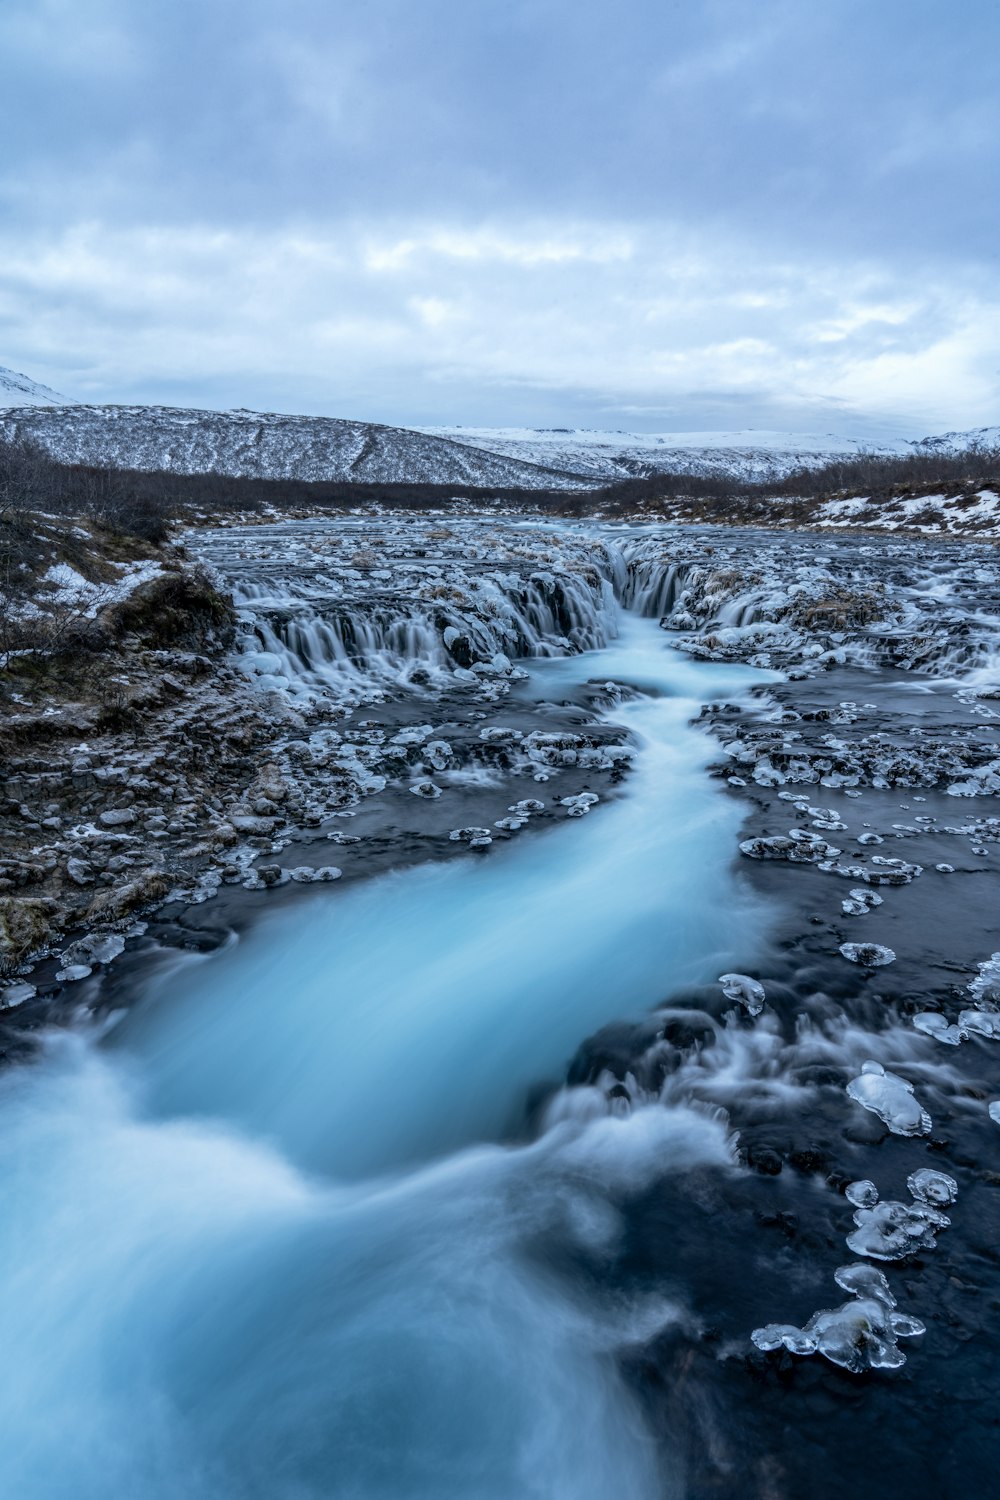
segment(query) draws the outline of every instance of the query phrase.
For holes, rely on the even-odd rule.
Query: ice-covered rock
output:
[[[871,1180],[863,1179],[849,1183],[845,1189],[845,1197],[853,1206],[861,1208],[871,1208],[877,1203],[879,1195],[876,1186]]]
[[[851,888],[848,897],[842,900],[842,911],[848,915],[865,915],[876,906],[883,904],[883,898],[874,890],[863,887]]]
[[[789,1324],[773,1324],[754,1330],[751,1337],[756,1347],[767,1352],[782,1348],[799,1355],[821,1354],[831,1362],[853,1373],[862,1373],[870,1368],[885,1369],[899,1368],[906,1360],[897,1343],[898,1338],[918,1336],[926,1330],[918,1319],[895,1311],[896,1303],[884,1276],[873,1267],[861,1264],[839,1268],[835,1275],[836,1282],[854,1298],[835,1309],[823,1309],[814,1314],[801,1329]]]
[[[957,1025],[962,1037],[975,1036],[991,1040],[1000,1040],[1000,1012],[975,1009],[963,1009],[959,1015]]]
[[[66,982],[75,982],[89,977],[92,972],[92,967],[84,963],[70,963],[57,970],[55,976],[56,980]]]
[[[950,1226],[950,1219],[933,1205],[923,1202],[909,1204],[894,1200],[884,1200],[869,1208],[859,1208],[854,1214],[856,1228],[847,1238],[847,1245],[854,1253],[885,1261],[902,1260],[919,1249],[935,1249],[937,1232]]]
[[[921,1168],[907,1177],[907,1187],[917,1201],[937,1207],[950,1205],[956,1200],[958,1192],[958,1184],[951,1176],[932,1168]]]
[[[594,793],[584,792],[576,795],[560,799],[560,805],[567,809],[567,816],[580,817],[589,812],[590,808],[599,802],[599,797]]]
[[[850,1097],[880,1118],[892,1133],[905,1136],[928,1135],[932,1126],[931,1117],[920,1105],[914,1094],[913,1086],[904,1079],[886,1070],[877,1061],[869,1060],[864,1063],[861,1074],[848,1083],[847,1092]]]
[[[429,780],[420,780],[409,785],[409,791],[413,794],[429,799],[433,799],[438,797],[442,794],[441,789],[433,782]]]
[[[490,829],[479,827],[469,827],[450,831],[449,839],[458,842],[467,842],[470,847],[486,847],[492,843],[492,835]]]
[[[965,1037],[957,1025],[949,1024],[946,1018],[938,1012],[919,1012],[912,1017],[912,1024],[916,1029],[946,1045],[959,1045]]]
[[[736,973],[727,973],[718,977],[726,998],[737,1001],[742,1004],[751,1016],[759,1015],[763,1009],[766,997],[765,988],[760,982],[747,975]]]
[[[979,964],[977,977],[971,981],[967,988],[977,1005],[983,1002],[1000,1003],[1000,951]]]
[[[867,967],[878,967],[887,965],[895,961],[896,955],[892,949],[878,944],[870,943],[846,943],[839,946],[839,951],[843,957],[854,963]]]
[[[897,1303],[884,1272],[867,1262],[855,1262],[850,1265],[838,1268],[833,1277],[838,1285],[858,1297],[870,1297],[882,1302],[889,1307],[895,1307]]]
[[[742,841],[739,846],[742,853],[747,857],[764,860],[781,860],[796,863],[817,863],[835,860],[842,852],[825,841],[818,835],[808,830],[794,829],[786,836],[758,837]]]

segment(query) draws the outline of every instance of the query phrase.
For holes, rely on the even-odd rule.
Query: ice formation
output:
[[[747,975],[736,973],[727,973],[719,976],[719,982],[723,988],[723,994],[729,999],[739,1001],[751,1016],[756,1016],[763,1010],[766,994],[764,986],[758,981]]]
[[[761,1351],[773,1351],[782,1348],[799,1355],[821,1354],[831,1362],[851,1372],[860,1374],[869,1369],[893,1369],[903,1365],[905,1358],[897,1343],[898,1338],[918,1336],[926,1330],[918,1319],[895,1311],[896,1301],[883,1274],[864,1263],[839,1268],[834,1276],[838,1284],[854,1298],[835,1309],[823,1309],[815,1313],[802,1328],[787,1324],[770,1324],[754,1330],[750,1338]]]
[[[919,1201],[909,1204],[896,1200],[883,1200],[868,1208],[858,1208],[853,1215],[857,1229],[847,1236],[847,1246],[855,1253],[886,1261],[901,1260],[920,1249],[934,1249],[936,1244],[936,1232],[950,1226],[950,1219],[930,1203]]]
[[[954,1202],[958,1193],[958,1183],[949,1175],[931,1168],[922,1168],[911,1174],[907,1179],[907,1186],[913,1196],[917,1201],[937,1206],[946,1206]]]
[[[866,1109],[878,1116],[893,1134],[908,1136],[928,1134],[932,1126],[931,1117],[920,1105],[914,1094],[913,1086],[904,1079],[886,1070],[875,1060],[864,1062],[861,1074],[850,1081],[847,1086],[848,1095]]]
[[[887,965],[895,961],[896,955],[892,949],[884,946],[872,943],[846,943],[839,946],[839,951],[843,957],[854,963],[867,967],[878,967]]]
[[[850,1203],[856,1207],[863,1208],[871,1208],[877,1203],[879,1195],[876,1186],[871,1180],[863,1179],[848,1184],[845,1190],[845,1196]]]

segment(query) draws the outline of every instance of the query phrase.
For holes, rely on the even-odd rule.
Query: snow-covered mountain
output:
[[[580,488],[581,478],[414,430],[340,419],[238,411],[220,412],[151,406],[74,405],[57,407],[22,407],[0,412],[0,433],[9,438],[23,438],[39,444],[61,461],[190,474],[210,472],[243,477],[383,483],[427,483],[485,488]]]
[[[6,408],[26,407],[63,406],[74,404],[71,398],[61,395],[27,376],[0,365],[0,411]]]

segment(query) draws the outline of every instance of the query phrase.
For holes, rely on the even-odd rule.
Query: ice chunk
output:
[[[912,1024],[918,1030],[947,1045],[959,1045],[963,1039],[963,1034],[957,1025],[949,1024],[944,1016],[937,1012],[919,1012],[912,1017]]]
[[[874,967],[883,966],[895,961],[896,955],[894,951],[884,946],[872,943],[847,943],[841,945],[839,949],[840,954],[850,961],[866,967]]]
[[[33,998],[37,993],[37,987],[25,981],[13,981],[0,990],[0,1008],[14,1008]]]
[[[984,1011],[976,1009],[965,1009],[960,1012],[957,1024],[959,1031],[964,1036],[974,1035],[993,1040],[1000,1040],[1000,1013],[993,1011]]]
[[[561,805],[566,808],[569,816],[579,817],[588,813],[591,807],[599,802],[599,797],[594,793],[584,792],[577,795],[561,799]]]
[[[847,1091],[850,1097],[883,1120],[893,1134],[908,1136],[928,1134],[932,1125],[931,1117],[920,1105],[914,1094],[913,1086],[904,1079],[885,1070],[876,1062],[869,1060],[863,1066],[861,1074],[847,1084]]]
[[[882,1302],[889,1308],[897,1306],[896,1300],[891,1291],[885,1274],[875,1266],[865,1262],[855,1262],[848,1266],[840,1267],[834,1274],[835,1281],[845,1290],[860,1298],[873,1298]]]
[[[975,1002],[979,1004],[985,1001],[1000,1002],[1000,953],[994,953],[991,957],[978,965],[978,975],[967,987]]]
[[[856,1230],[847,1237],[847,1245],[854,1253],[885,1261],[900,1260],[920,1249],[934,1249],[936,1244],[936,1232],[950,1226],[950,1219],[931,1204],[920,1202],[909,1204],[894,1200],[885,1200],[870,1208],[859,1208],[854,1215]]]
[[[988,1112],[990,1117],[995,1123],[1000,1124],[1000,1100],[990,1101],[988,1108]]]
[[[874,890],[863,887],[855,887],[850,890],[848,898],[842,900],[842,910],[849,915],[864,915],[877,906],[883,904],[883,898]]]
[[[817,1352],[818,1344],[817,1339],[811,1334],[793,1325],[787,1324],[770,1324],[753,1331],[751,1338],[756,1347],[768,1353],[783,1346],[794,1354],[807,1355]]]
[[[906,1361],[896,1342],[899,1338],[916,1336],[926,1331],[921,1321],[895,1311],[895,1302],[884,1276],[876,1268],[863,1265],[841,1267],[834,1276],[838,1284],[853,1294],[853,1299],[834,1309],[821,1309],[800,1329],[788,1324],[773,1324],[754,1330],[751,1339],[760,1350],[771,1351],[783,1347],[793,1353],[807,1355],[818,1352],[833,1363],[853,1373],[861,1373],[871,1368],[897,1368]]]
[[[739,1001],[752,1017],[760,1014],[764,1006],[766,995],[764,987],[760,982],[747,975],[735,973],[726,973],[719,977],[719,982],[722,986],[726,998]]]
[[[92,969],[89,965],[82,963],[71,963],[57,970],[55,976],[56,980],[71,982],[79,981],[91,975]]]
[[[845,1197],[853,1206],[863,1208],[871,1208],[877,1203],[879,1195],[875,1185],[871,1180],[865,1179],[849,1183],[845,1190]]]
[[[947,1206],[956,1200],[958,1192],[958,1184],[950,1175],[931,1168],[921,1168],[907,1177],[907,1187],[917,1201],[939,1207],[943,1205]]]

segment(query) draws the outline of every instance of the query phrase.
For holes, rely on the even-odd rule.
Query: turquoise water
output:
[[[661,1173],[730,1159],[725,1123],[684,1107],[640,1109],[628,1119],[571,1117],[527,1147],[498,1144],[520,1120],[531,1085],[561,1078],[578,1042],[605,1021],[646,1011],[680,985],[747,964],[759,944],[763,914],[731,874],[739,812],[704,775],[712,744],[687,723],[704,697],[729,696],[762,674],[694,663],[669,650],[653,622],[623,616],[610,648],[533,669],[541,695],[586,679],[630,681],[647,694],[613,711],[635,736],[640,756],[623,796],[583,818],[473,857],[316,892],[262,919],[239,944],[210,958],[184,962],[105,1042],[54,1036],[42,1061],[0,1079],[0,1170],[4,1192],[0,1332],[8,1436],[0,1449],[0,1492],[25,1500],[135,1496],[147,1500],[515,1500],[680,1494],[617,1371],[615,1354],[684,1314],[682,1309],[603,1298],[562,1270],[567,1254],[611,1255],[618,1231],[617,1199]],[[558,778],[538,793],[558,797]]]

